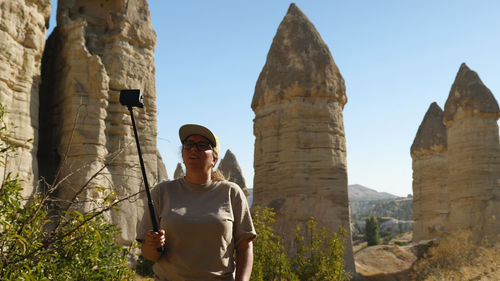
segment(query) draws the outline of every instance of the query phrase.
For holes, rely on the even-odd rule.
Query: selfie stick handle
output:
[[[154,206],[151,196],[146,174],[145,167],[140,146],[135,120],[133,112],[133,107],[131,106],[127,106],[127,107],[130,112],[132,122],[133,126],[136,143],[139,156],[140,163],[144,181],[148,204],[151,219],[154,232],[159,233],[159,229],[158,224],[156,218]],[[163,247],[161,247],[157,249],[159,252],[163,252]]]

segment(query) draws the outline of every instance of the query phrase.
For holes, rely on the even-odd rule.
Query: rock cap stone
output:
[[[447,100],[445,105],[444,116],[444,120],[445,124],[457,120],[469,117],[482,117],[498,119],[500,116],[500,111],[498,103],[492,93],[483,83],[476,72],[472,71],[465,63],[462,63],[452,86]]]
[[[252,105],[253,110],[263,104],[269,105],[285,99],[289,99],[293,97],[328,97],[332,100],[340,103],[343,107],[347,101],[345,93],[345,83],[339,71],[327,46],[316,29],[306,16],[293,2],[289,7],[288,11],[280,25],[274,38],[265,64],[256,84]]]
[[[416,136],[410,150],[412,155],[424,152],[435,152],[442,151],[446,150],[447,144],[447,140],[446,127],[443,122],[443,111],[435,101],[429,107],[419,128],[416,134]]]

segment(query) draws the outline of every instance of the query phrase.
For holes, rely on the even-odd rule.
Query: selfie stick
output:
[[[144,106],[142,99],[142,95],[140,94],[140,90],[120,90],[120,104],[127,106],[128,110],[129,110],[133,127],[141,168],[144,181],[148,204],[150,215],[151,220],[154,232],[159,233],[159,229],[158,224],[156,218],[154,206],[153,202],[151,198],[150,190],[148,182],[141,150],[133,111],[133,106],[143,108]],[[163,247],[156,249],[160,252],[163,252]]]

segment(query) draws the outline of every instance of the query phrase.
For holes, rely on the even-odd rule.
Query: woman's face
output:
[[[183,145],[182,154],[183,160],[187,171],[198,171],[202,172],[207,171],[211,171],[212,167],[214,167],[217,161],[217,158],[214,154],[212,147],[209,142],[205,137],[198,135],[190,135],[186,140]],[[211,146],[207,150],[199,149],[200,148],[206,148],[207,144]]]

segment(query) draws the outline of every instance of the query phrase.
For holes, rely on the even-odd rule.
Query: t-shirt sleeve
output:
[[[242,190],[239,186],[235,185],[235,194],[232,200],[233,213],[234,219],[233,233],[236,247],[240,242],[244,240],[249,239],[253,240],[257,235],[253,223],[247,199]]]
[[[150,212],[147,200],[146,198],[145,202],[143,215],[137,226],[136,231],[136,241],[142,243],[147,232],[153,229]],[[159,205],[158,198],[160,198],[160,184],[156,185],[151,191],[151,195],[157,218],[158,217],[159,211]],[[146,196],[145,192],[143,196]]]

